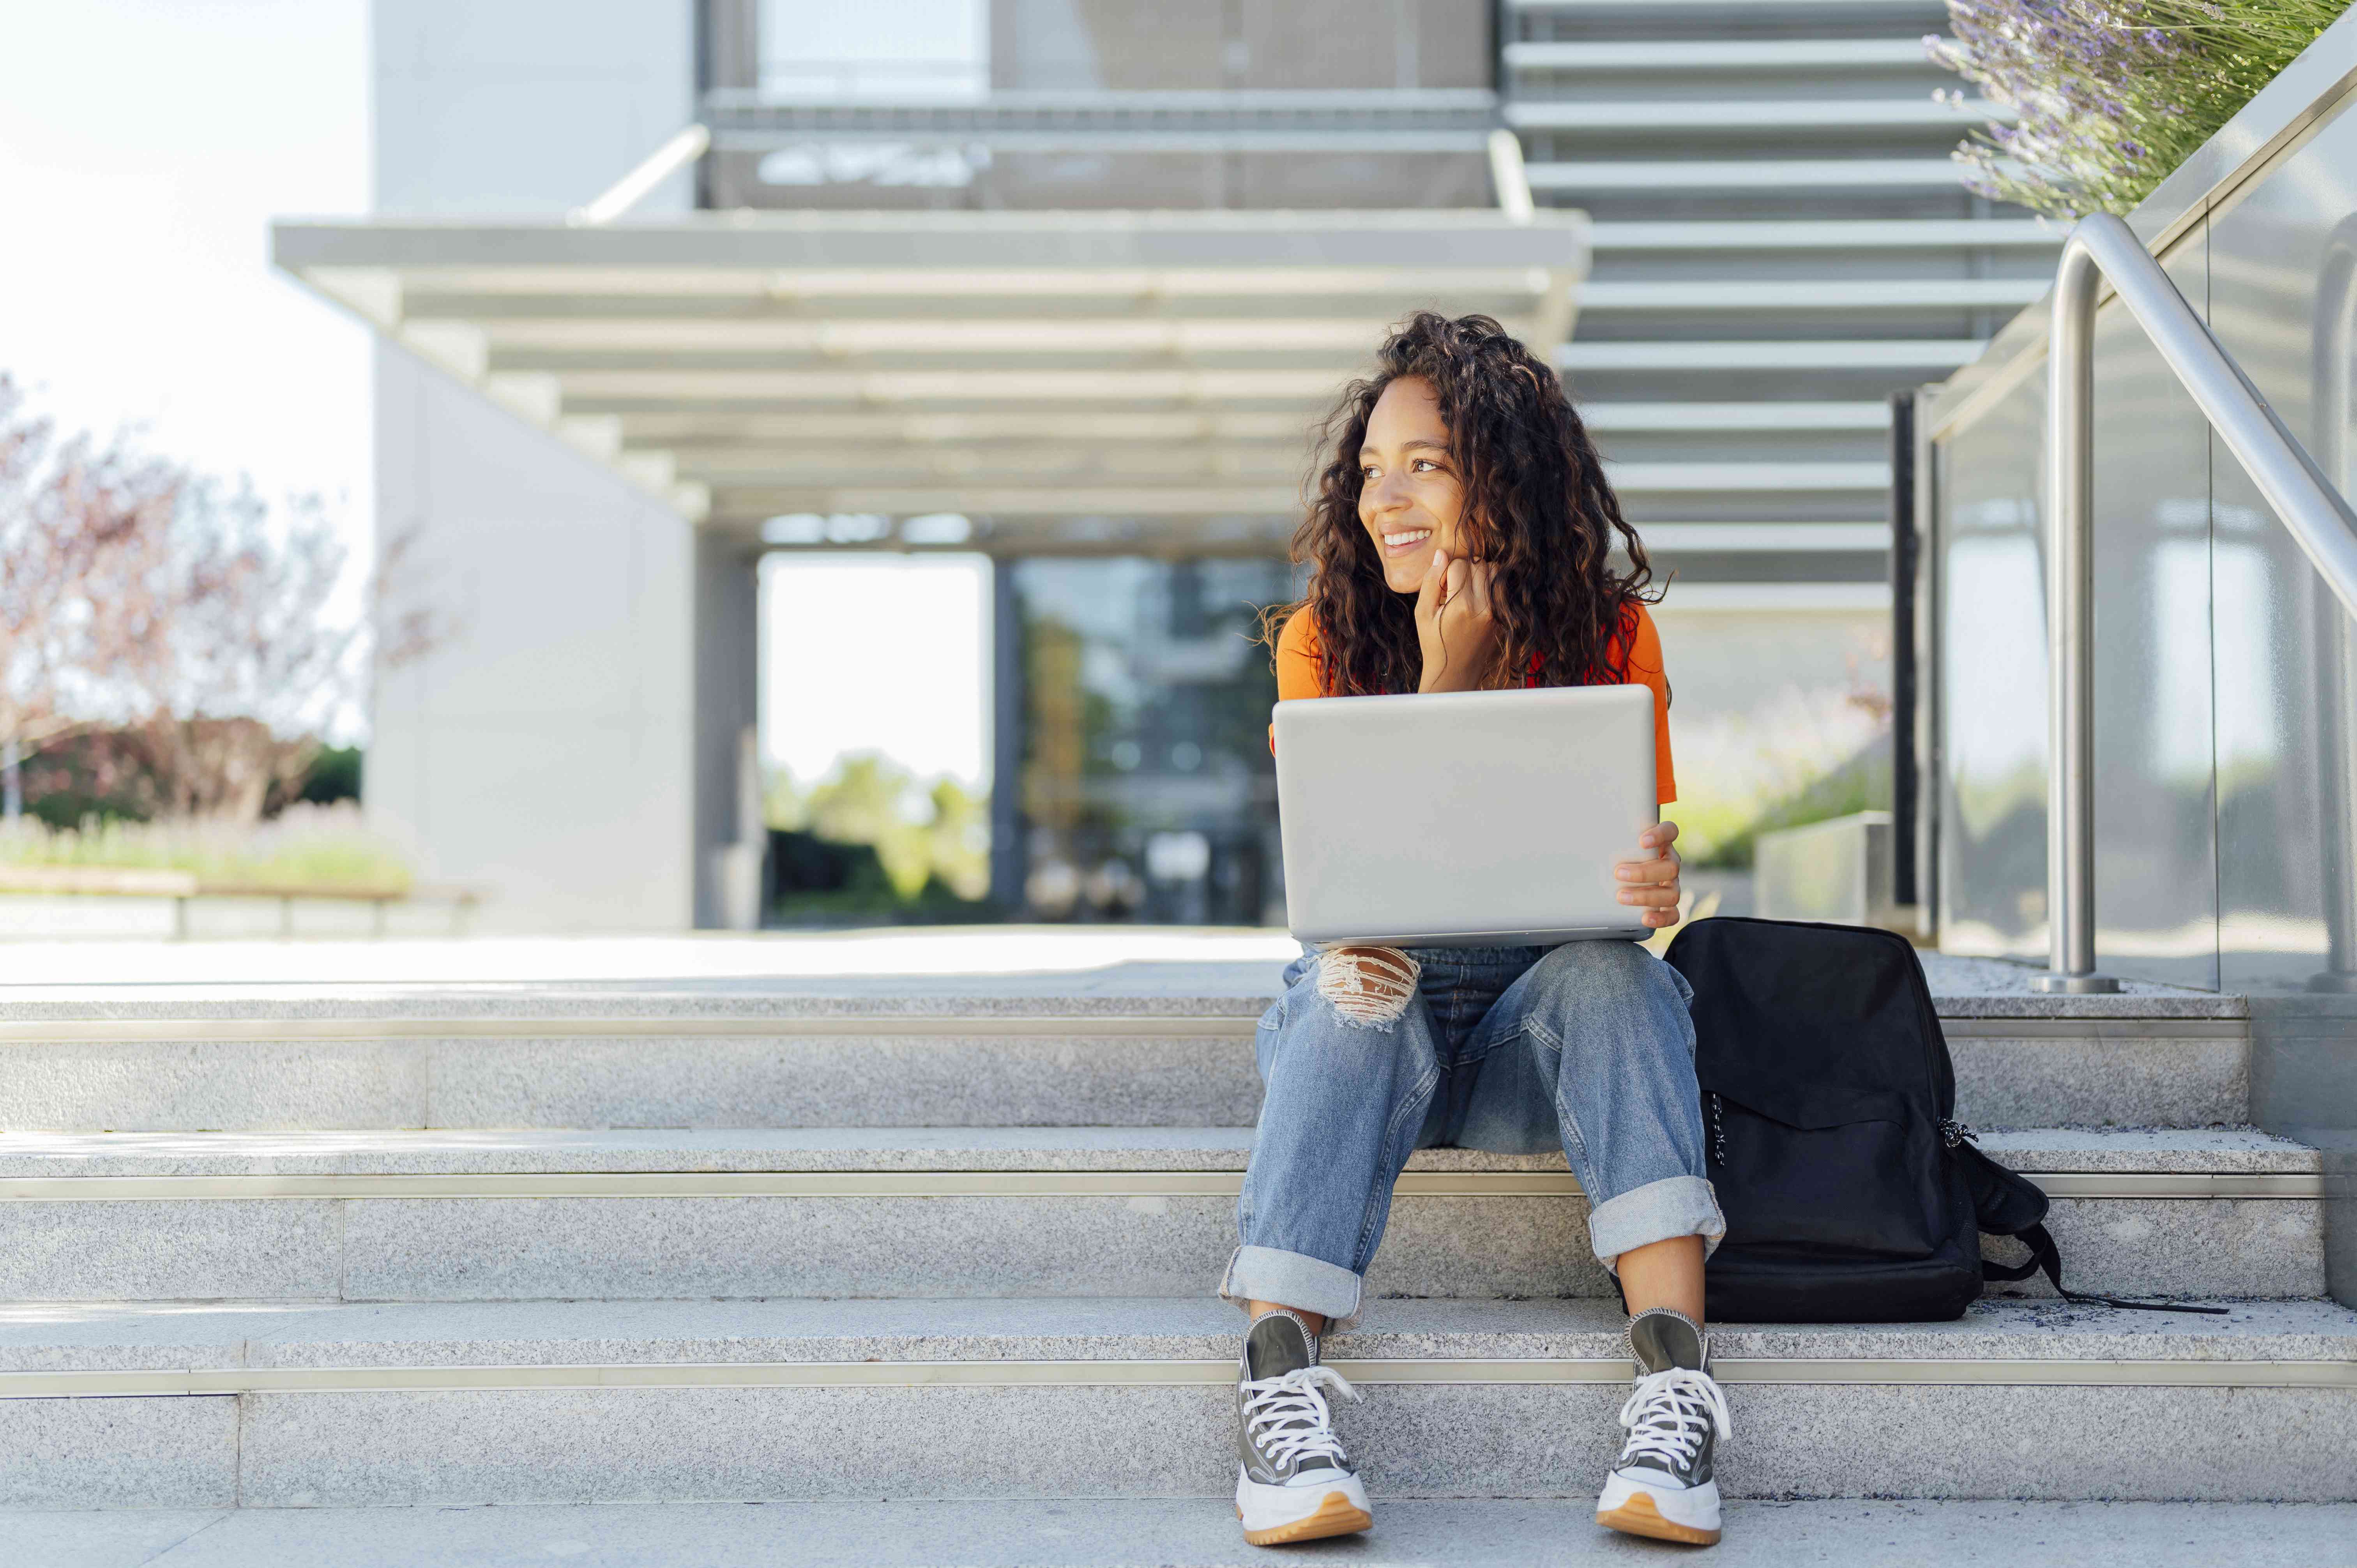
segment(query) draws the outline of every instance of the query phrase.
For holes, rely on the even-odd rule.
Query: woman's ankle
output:
[[[1250,1318],[1254,1319],[1278,1311],[1289,1311],[1301,1319],[1313,1336],[1323,1335],[1326,1324],[1324,1315],[1302,1309],[1287,1307],[1280,1304],[1249,1300],[1245,1305]]]
[[[1700,1236],[1678,1236],[1622,1252],[1613,1262],[1628,1311],[1633,1316],[1652,1307],[1668,1307],[1699,1325],[1704,1321],[1705,1288],[1705,1243]]]

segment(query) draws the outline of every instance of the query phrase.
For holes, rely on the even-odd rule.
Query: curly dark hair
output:
[[[1647,553],[1604,476],[1602,461],[1555,371],[1487,315],[1451,318],[1420,310],[1393,330],[1378,350],[1375,374],[1347,384],[1321,428],[1315,496],[1292,543],[1292,559],[1312,567],[1304,601],[1272,611],[1265,630],[1272,648],[1285,620],[1306,608],[1316,618],[1326,690],[1340,694],[1413,693],[1422,674],[1412,596],[1392,591],[1358,509],[1362,483],[1359,455],[1372,412],[1385,388],[1401,378],[1423,378],[1434,390],[1466,492],[1458,536],[1469,553],[1491,564],[1501,669],[1530,671],[1542,685],[1617,682],[1626,675],[1612,663],[1616,639],[1624,656],[1635,629],[1637,604],[1658,599]],[[1631,564],[1624,574],[1610,562],[1617,542]]]

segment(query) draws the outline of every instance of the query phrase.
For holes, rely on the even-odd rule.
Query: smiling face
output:
[[[1388,383],[1370,414],[1360,456],[1361,483],[1358,516],[1373,542],[1389,587],[1401,595],[1416,593],[1436,549],[1447,551],[1451,560],[1459,558],[1464,491],[1432,385],[1421,377],[1402,377]]]

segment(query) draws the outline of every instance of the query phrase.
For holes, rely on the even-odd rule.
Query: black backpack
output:
[[[2042,1223],[2049,1203],[2043,1190],[1983,1155],[1954,1118],[1954,1072],[1920,961],[1906,940],[1885,929],[1721,917],[1687,925],[1665,954],[1691,984],[1707,1168],[1729,1228],[1706,1268],[1706,1315],[1715,1321],[1796,1322],[1933,1321],[1958,1318],[1981,1294],[1984,1281],[2017,1281],[2042,1269],[2065,1299],[2125,1307],[2220,1313],[2226,1309],[2127,1302],[2064,1290],[2058,1251]],[[2018,1267],[1982,1262],[1980,1232],[2018,1236],[2033,1255]]]

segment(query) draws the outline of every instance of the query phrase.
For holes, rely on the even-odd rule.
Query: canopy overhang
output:
[[[273,226],[274,263],[394,342],[619,472],[696,522],[770,544],[984,549],[997,553],[1263,553],[1279,548],[1299,515],[1312,427],[1395,319],[1417,306],[1494,315],[1550,364],[1571,333],[1590,247],[1583,212],[1543,209],[1524,221],[1491,210],[717,213],[597,228],[547,221],[287,220]]]

